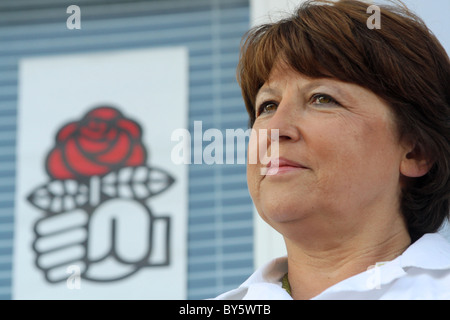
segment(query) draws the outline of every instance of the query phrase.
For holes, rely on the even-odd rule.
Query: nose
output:
[[[286,142],[289,141],[293,142],[298,140],[301,138],[299,113],[298,112],[299,107],[295,103],[294,101],[283,99],[276,110],[267,123],[268,136],[270,140],[277,139],[281,142],[284,141]]]

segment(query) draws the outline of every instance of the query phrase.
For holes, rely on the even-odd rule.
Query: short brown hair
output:
[[[320,0],[314,1],[310,0],[303,3],[292,16],[274,23],[265,24],[252,29],[245,35],[238,67],[238,78],[252,127],[255,120],[255,101],[257,93],[268,78],[275,61],[280,58],[289,66],[301,74],[314,78],[331,77],[367,88],[385,100],[394,112],[400,137],[409,139],[416,144],[416,152],[420,152],[433,165],[425,176],[409,180],[403,188],[401,206],[412,240],[416,240],[426,233],[436,232],[449,215],[450,173],[450,60],[445,50],[423,21],[399,1],[397,6],[378,5],[381,10],[381,29],[369,29],[367,25],[369,3],[358,0],[342,0],[338,1]]]

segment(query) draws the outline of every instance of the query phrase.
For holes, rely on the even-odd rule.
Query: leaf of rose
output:
[[[131,198],[140,200],[144,200],[148,198],[156,195],[168,189],[176,180],[164,170],[143,166],[137,167],[125,167],[116,172],[112,172],[106,175],[102,179],[102,192],[110,197],[116,197]]]
[[[88,201],[88,188],[86,185],[82,184],[75,180],[68,179],[66,180],[53,180],[37,188],[27,197],[28,201],[36,207],[45,211],[48,213],[58,213],[75,209],[80,207]]]

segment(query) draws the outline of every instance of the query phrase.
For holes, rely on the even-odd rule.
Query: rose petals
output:
[[[51,151],[47,159],[47,171],[50,176],[56,179],[70,179],[74,178],[74,174],[68,169],[62,157],[62,153],[60,149],[56,148]]]
[[[143,146],[138,144],[134,146],[132,154],[130,156],[127,160],[125,164],[127,166],[138,166],[143,164],[146,160],[146,156],[145,149],[142,147]]]
[[[141,137],[141,130],[139,126],[134,122],[130,120],[126,119],[121,119],[117,122],[117,126],[130,134],[131,138],[136,139],[140,139]]]
[[[56,141],[61,142],[63,142],[75,132],[78,126],[76,122],[73,122],[66,125],[62,128],[61,128],[57,134]]]
[[[94,154],[103,152],[107,150],[110,146],[110,142],[108,141],[104,141],[92,140],[88,139],[85,137],[79,137],[78,142],[79,147],[85,152],[88,153],[92,153]]]
[[[107,166],[100,165],[88,158],[85,154],[81,153],[79,149],[76,144],[74,139],[70,139],[66,144],[64,150],[64,157],[66,160],[69,167],[75,171],[78,175],[83,176],[103,175],[110,171]]]
[[[96,175],[104,175],[123,166],[141,166],[147,161],[147,153],[141,141],[142,130],[138,123],[124,117],[120,111],[111,107],[100,107],[90,110],[79,122],[71,122],[60,129],[57,135],[57,146],[48,154],[46,165],[48,174],[54,179],[64,179],[85,178]]]
[[[88,118],[96,118],[104,120],[111,120],[120,117],[122,117],[122,115],[117,109],[110,107],[98,107],[88,112],[86,116]]]
[[[99,162],[109,164],[118,164],[127,159],[130,153],[130,147],[131,149],[129,134],[128,136],[125,132],[121,132],[118,138],[115,142],[112,148],[106,153],[98,156],[97,159]]]

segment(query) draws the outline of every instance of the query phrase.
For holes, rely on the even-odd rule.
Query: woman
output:
[[[271,160],[248,165],[248,183],[250,194],[261,217],[284,237],[288,257],[276,259],[258,270],[240,287],[216,298],[225,299],[450,299],[450,244],[436,232],[449,215],[450,137],[450,61],[444,49],[421,20],[402,6],[394,7],[381,6],[381,29],[369,29],[367,24],[369,4],[356,0],[305,2],[291,18],[257,27],[249,32],[243,47],[238,70],[239,80],[254,133],[277,131],[279,138],[263,141],[256,136],[260,151],[267,143],[267,156]],[[249,148],[250,153],[259,148]]]

